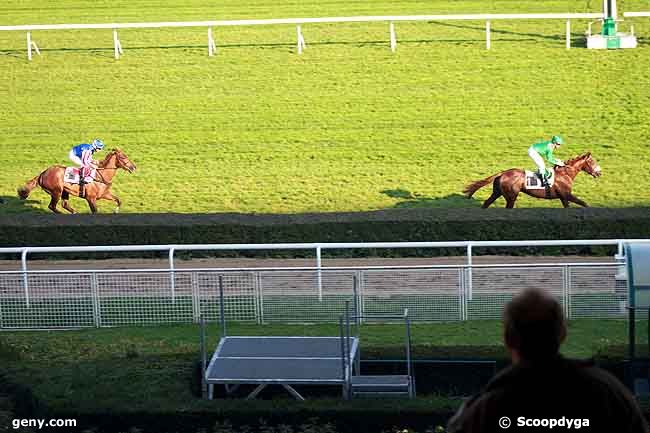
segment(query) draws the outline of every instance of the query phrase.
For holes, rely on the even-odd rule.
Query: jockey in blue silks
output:
[[[99,139],[95,139],[90,143],[84,143],[74,146],[70,151],[68,156],[71,161],[80,166],[79,180],[80,190],[80,196],[83,196],[83,187],[85,183],[85,178],[91,174],[91,168],[96,167],[97,163],[93,160],[92,156],[95,152],[104,149],[104,143]]]

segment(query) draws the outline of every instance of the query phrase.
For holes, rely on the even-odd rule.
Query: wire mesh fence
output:
[[[211,321],[219,320],[222,301],[225,319],[255,323],[313,323],[336,322],[347,301],[361,314],[401,314],[406,307],[412,320],[428,322],[499,319],[504,305],[516,294],[531,286],[549,292],[561,302],[568,318],[627,318],[627,285],[619,276],[619,263],[596,264],[522,265],[452,265],[408,267],[259,269],[107,270],[0,272],[0,329],[19,329],[124,326],[196,322],[202,316]]]

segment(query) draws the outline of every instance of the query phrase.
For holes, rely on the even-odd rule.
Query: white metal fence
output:
[[[624,267],[623,240],[596,240],[588,241],[450,242],[428,243],[304,244],[238,245],[196,245],[30,248],[0,248],[0,254],[21,255],[20,269],[0,271],[0,329],[93,327],[196,322],[201,315],[210,320],[219,320],[220,288],[223,294],[226,319],[258,323],[335,322],[344,308],[345,301],[352,301],[361,314],[391,314],[408,309],[413,320],[430,321],[451,321],[499,318],[504,304],[521,290],[531,287],[541,288],[556,296],[561,302],[568,318],[626,318],[627,283],[620,275]],[[176,268],[174,253],[180,250],[291,250],[314,250],[316,266],[281,268]],[[437,264],[413,266],[369,266],[323,267],[321,251],[331,249],[365,249],[370,248],[464,248],[467,254],[463,264]],[[76,254],[100,251],[166,251],[170,265],[162,269],[80,269],[32,270],[28,268],[28,256],[33,253]],[[570,261],[545,257],[552,262],[508,263],[508,256],[502,256],[503,263],[473,264],[473,249],[489,247],[552,247],[581,246],[611,246],[617,254],[608,261]]]
[[[465,14],[394,16],[369,16],[267,19],[195,21],[189,22],[114,23],[96,24],[70,24],[24,25],[0,26],[0,31],[26,31],[26,38],[28,59],[32,61],[32,52],[36,51],[40,56],[40,51],[31,35],[33,31],[55,30],[103,29],[113,31],[113,41],[114,55],[117,60],[123,52],[122,45],[118,36],[118,29],[166,28],[187,27],[200,27],[207,28],[207,37],[208,55],[213,56],[216,52],[217,48],[212,28],[238,26],[281,25],[296,25],[297,43],[297,51],[300,55],[306,47],[305,40],[302,33],[302,26],[308,24],[326,23],[330,24],[339,23],[383,22],[389,23],[389,35],[390,47],[392,51],[396,51],[397,39],[395,28],[395,22],[432,21],[485,21],[486,41],[486,48],[491,49],[491,22],[501,20],[566,20],[566,49],[571,47],[571,19],[588,20],[605,18],[603,13],[532,13],[528,14]]]

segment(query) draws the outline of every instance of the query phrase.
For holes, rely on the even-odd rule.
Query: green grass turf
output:
[[[0,359],[13,378],[31,387],[37,396],[45,400],[53,409],[91,411],[101,408],[109,408],[115,411],[159,410],[163,411],[222,410],[237,407],[237,401],[205,402],[191,394],[190,385],[194,362],[199,358],[199,334],[197,325],[132,327],[50,332],[4,332],[0,334]],[[413,323],[412,336],[416,357],[421,359],[452,358],[480,358],[481,354],[470,355],[472,348],[486,348],[487,358],[506,357],[501,341],[501,323],[497,320],[456,323],[424,324]],[[563,347],[563,353],[568,356],[583,357],[608,354],[611,347],[625,344],[627,327],[625,321],[611,320],[574,320],[569,323],[568,339]],[[262,327],[232,322],[228,327],[228,335],[287,335],[332,336],[339,334],[338,325],[266,325]],[[375,349],[390,347],[403,347],[404,331],[403,325],[364,325],[361,330],[362,350],[366,357],[374,353]],[[430,404],[434,407],[447,407],[456,403],[446,399],[438,399],[434,396],[424,398],[414,405]],[[219,337],[219,328],[215,323],[208,326],[208,348],[215,347]],[[644,329],[646,322],[639,322],[639,329]],[[342,403],[332,402],[336,408]]]
[[[296,53],[293,25],[215,28],[218,55],[208,58],[205,28],[122,30],[119,35],[125,52],[119,62],[113,59],[111,30],[41,31],[31,34],[43,53],[31,62],[26,61],[25,32],[0,32],[0,152],[4,157],[0,174],[0,213],[43,212],[49,199],[41,190],[24,203],[15,200],[15,189],[50,164],[66,164],[70,146],[97,137],[124,150],[138,166],[137,174],[119,173],[113,189],[124,201],[123,212],[289,212],[360,211],[400,207],[478,207],[479,202],[458,196],[466,183],[511,167],[534,167],[526,153],[529,144],[559,133],[568,142],[557,154],[562,160],[590,150],[602,167],[604,176],[596,181],[583,174],[576,180],[575,193],[593,206],[650,206],[644,175],[650,171],[649,135],[650,87],[645,85],[650,67],[650,18],[633,20],[640,45],[637,50],[601,51],[583,49],[586,20],[572,20],[572,50],[564,49],[564,20],[492,21],[492,50],[485,50],[485,22],[476,21],[396,23],[398,47],[394,55],[388,48],[388,23],[324,24],[302,26],[307,48],[303,56]],[[416,1],[314,1],[282,3],[259,0],[212,2],[203,1],[31,1],[7,0],[0,4],[1,24],[97,23],[374,15],[561,12],[599,12],[599,1]],[[619,1],[619,10],[650,10],[648,0]],[[556,206],[560,204],[523,197],[520,207]],[[487,188],[476,195],[480,201],[490,193]],[[113,204],[103,203],[99,211],[109,211]],[[84,203],[77,202],[77,210],[88,211]]]
[[[151,325],[193,322],[194,313],[192,297],[176,295],[174,303],[167,297],[131,297],[127,299],[120,297],[102,297],[97,314],[91,297],[80,298],[32,299],[28,308],[22,299],[6,300],[0,310],[0,328],[18,328],[91,327],[98,326],[104,327],[138,325]],[[317,296],[264,296],[261,313],[251,297],[237,297],[229,299],[225,304],[226,319],[252,323],[276,324],[281,323],[336,323],[350,298],[344,295],[324,295],[321,301]],[[400,316],[407,307],[412,321],[441,322],[462,321],[458,299],[450,296],[403,295],[401,296],[382,297],[364,296],[363,306],[365,315],[389,315]],[[571,295],[571,319],[581,319],[597,318],[625,319],[619,305],[626,300],[622,296],[598,294],[598,296],[588,295]],[[493,294],[489,296],[475,295],[467,305],[467,316],[470,321],[497,319],[501,317],[503,307],[513,296]],[[198,307],[201,315],[215,321],[220,315],[218,302],[203,300]]]

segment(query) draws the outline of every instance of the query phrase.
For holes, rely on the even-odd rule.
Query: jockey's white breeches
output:
[[[531,146],[528,150],[528,154],[534,162],[537,167],[538,167],[539,173],[544,173],[545,171],[545,163],[543,157]]]
[[[77,156],[73,150],[70,150],[69,155],[68,155],[70,160],[74,163],[80,166],[82,166],[84,165],[82,159]]]
[[[89,176],[91,173],[92,161],[93,163],[92,157],[92,153],[89,151],[83,151],[81,159],[76,155],[72,149],[68,155],[70,160],[76,164],[80,166],[80,172],[82,176]]]

